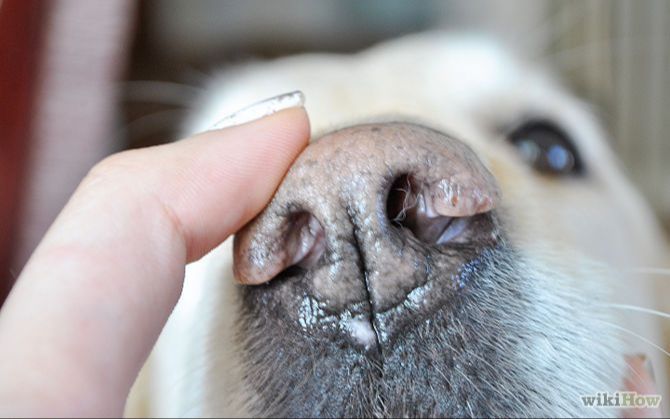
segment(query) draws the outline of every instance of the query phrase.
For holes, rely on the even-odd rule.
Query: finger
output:
[[[197,259],[249,220],[265,206],[291,163],[308,141],[309,123],[302,108],[286,110],[249,124],[206,133],[169,145],[121,153],[97,165],[82,183],[47,234],[20,276],[0,315],[0,403],[1,413],[11,415],[120,415],[131,384],[159,334],[180,293],[185,262]]]

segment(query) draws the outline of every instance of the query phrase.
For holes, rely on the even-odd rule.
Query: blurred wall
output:
[[[594,105],[612,136],[612,143],[632,178],[640,187],[668,226],[670,219],[670,151],[670,2],[666,0],[633,1],[629,0],[600,0],[578,1],[550,2],[554,18],[548,22],[552,30],[559,35],[548,49],[549,61],[571,81],[577,92]]]

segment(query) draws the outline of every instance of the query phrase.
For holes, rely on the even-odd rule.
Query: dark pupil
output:
[[[510,135],[510,140],[518,149],[523,158],[538,171],[550,174],[558,174],[579,173],[580,169],[574,149],[564,133],[554,127],[543,124],[534,124],[519,128]]]

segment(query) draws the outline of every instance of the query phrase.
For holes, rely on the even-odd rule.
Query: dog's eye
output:
[[[541,173],[554,176],[579,175],[583,173],[583,166],[577,150],[567,133],[551,121],[541,120],[533,120],[525,122],[518,126],[508,134],[508,140],[516,147],[523,158],[536,170]]]

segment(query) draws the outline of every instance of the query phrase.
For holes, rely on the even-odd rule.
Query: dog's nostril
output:
[[[286,234],[285,250],[289,256],[289,267],[294,265],[303,268],[309,268],[314,266],[325,250],[325,232],[322,225],[314,215],[306,211],[300,211],[289,216]]]
[[[416,238],[426,243],[431,244],[443,245],[457,239],[465,230],[471,217],[452,217],[439,214],[433,204],[430,189],[417,181],[415,177],[409,174],[404,174],[396,178],[389,190],[387,201],[387,216],[393,225],[410,230]]]
[[[238,282],[245,284],[260,284],[269,281],[281,273],[286,273],[290,272],[289,268],[296,267],[308,269],[316,264],[325,250],[326,244],[325,230],[319,220],[310,212],[303,210],[276,217],[276,225],[268,229],[269,234],[256,236],[241,233],[236,236],[234,247],[234,273]]]

